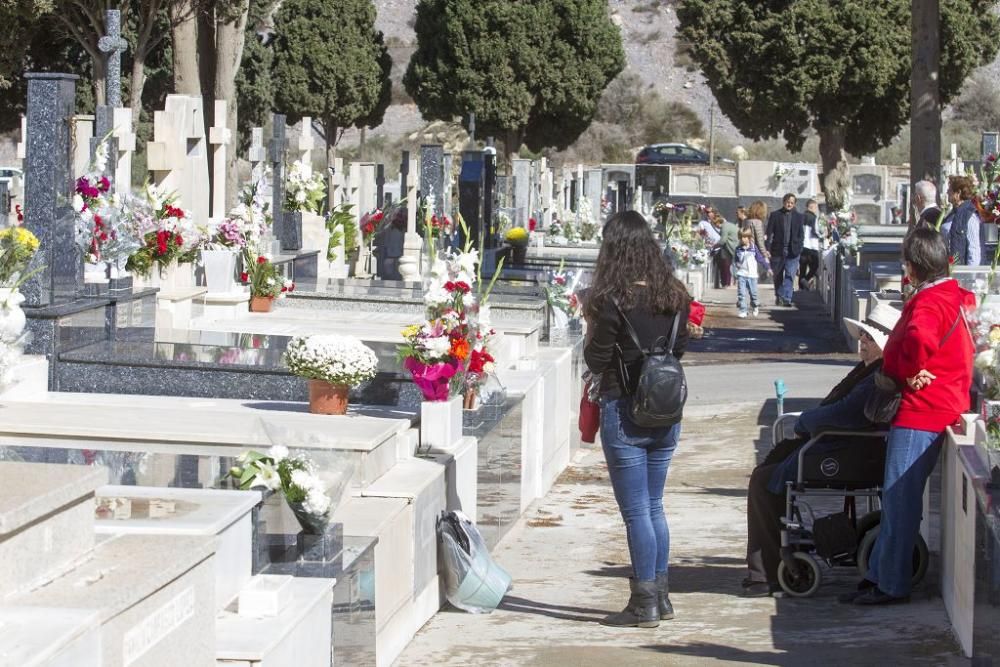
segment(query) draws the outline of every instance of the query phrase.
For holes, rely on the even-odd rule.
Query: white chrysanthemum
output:
[[[289,451],[287,447],[280,445],[275,445],[269,449],[269,455],[276,463],[282,461],[288,457]]]
[[[451,342],[450,338],[443,336],[423,340],[423,345],[431,357],[437,358],[446,356],[449,352],[451,348]]]
[[[333,384],[358,385],[373,378],[377,371],[378,359],[374,352],[357,339],[349,336],[331,335],[320,335],[295,338],[290,342],[285,355],[286,364],[293,373],[307,378],[323,380]]]
[[[988,349],[977,354],[975,358],[975,367],[981,370],[989,369],[993,365],[995,357],[995,350],[992,349]]]

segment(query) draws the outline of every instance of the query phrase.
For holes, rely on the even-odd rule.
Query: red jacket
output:
[[[960,319],[949,337],[948,335],[960,311],[965,314],[976,306],[974,294],[960,287],[956,280],[949,279],[917,291],[905,304],[901,317],[890,336],[884,350],[883,372],[902,384],[902,399],[893,426],[933,432],[940,432],[957,421],[960,415],[968,409],[975,346],[965,323]],[[905,384],[906,379],[914,377],[923,368],[936,377],[929,385],[915,392]]]

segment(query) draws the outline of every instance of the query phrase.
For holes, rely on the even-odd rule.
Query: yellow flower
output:
[[[994,325],[990,330],[988,338],[991,345],[995,344],[1000,343],[1000,326]]]
[[[514,227],[507,232],[505,239],[509,242],[522,242],[527,241],[529,236],[527,231],[522,227]]]
[[[404,338],[412,338],[416,337],[419,333],[421,329],[420,325],[410,325],[402,330],[402,334]]]
[[[17,242],[29,248],[33,252],[38,249],[40,242],[34,234],[28,230],[22,227],[16,228],[17,234]]]

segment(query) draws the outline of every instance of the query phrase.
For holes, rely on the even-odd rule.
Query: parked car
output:
[[[711,162],[708,153],[680,143],[651,144],[643,148],[636,157],[636,164],[678,164],[707,165]],[[719,164],[733,164],[732,160],[716,157],[715,162]]]

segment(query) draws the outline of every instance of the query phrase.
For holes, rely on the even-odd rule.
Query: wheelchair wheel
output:
[[[925,576],[929,562],[928,548],[922,536],[918,534],[913,553],[913,568],[912,585],[918,584]],[[859,546],[857,556],[858,569],[862,576],[867,575],[871,553],[880,531],[880,525],[872,528],[866,533]]]
[[[856,529],[858,537],[859,546],[866,533],[879,524],[881,520],[881,510],[875,510],[864,515],[858,519]]]
[[[790,571],[783,560],[779,565],[777,572],[778,581],[784,592],[793,597],[810,597],[817,591],[820,585],[822,576],[819,564],[811,555],[801,551],[797,551],[792,554],[795,564],[795,572]]]

